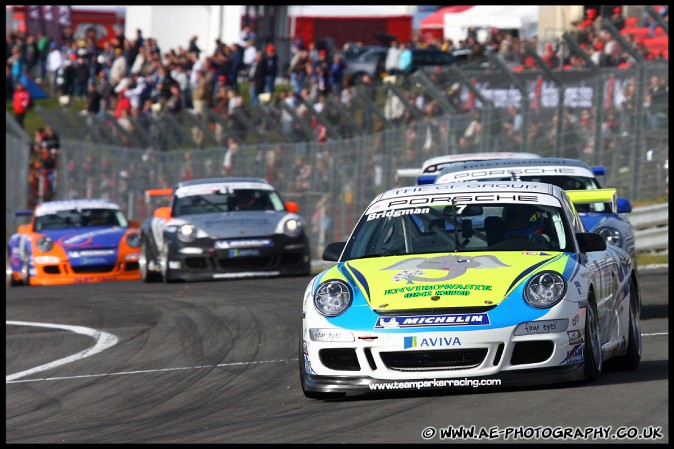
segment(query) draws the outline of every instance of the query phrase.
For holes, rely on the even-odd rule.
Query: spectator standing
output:
[[[198,37],[197,35],[193,35],[190,40],[189,43],[188,48],[188,52],[192,53],[196,53],[197,57],[197,59],[200,55],[201,51],[197,44]]]
[[[222,168],[223,175],[228,176],[232,175],[234,169],[238,158],[239,148],[238,144],[234,138],[230,136],[227,140],[227,149],[224,156]]]
[[[88,89],[85,107],[86,114],[92,115],[99,114],[101,110],[101,96],[96,87],[93,83],[88,84]]]
[[[329,84],[331,87],[332,93],[336,96],[340,96],[343,88],[346,65],[344,62],[340,53],[336,53],[333,58],[333,61],[330,67],[329,76]]]
[[[403,47],[400,55],[399,62],[399,69],[400,73],[407,74],[411,71],[412,67],[412,57],[411,44],[410,42],[406,42]]]
[[[23,55],[21,51],[21,48],[18,44],[13,46],[11,51],[11,55],[7,62],[11,64],[11,73],[13,85],[17,85],[21,76],[23,73],[25,65]]]
[[[126,59],[121,48],[115,48],[115,58],[112,64],[110,71],[110,81],[113,86],[117,86],[126,76],[127,70],[127,64]]]
[[[265,61],[265,86],[264,91],[267,93],[273,93],[275,89],[275,81],[278,74],[278,56],[276,53],[274,44],[268,44],[266,48]]]
[[[390,75],[395,75],[400,73],[400,56],[402,52],[398,40],[392,40],[386,54],[385,65],[385,71]]]
[[[13,96],[13,110],[15,118],[20,126],[23,128],[25,116],[30,106],[31,100],[30,94],[20,81],[15,84]]]
[[[38,52],[38,72],[36,81],[40,84],[44,83],[46,80],[46,65],[47,57],[49,53],[49,39],[46,35],[39,31],[37,35],[36,45]]]
[[[250,101],[251,106],[257,106],[259,103],[259,94],[264,92],[266,73],[266,67],[264,59],[264,55],[262,51],[258,51],[255,56],[255,58],[251,64],[248,73],[248,77]]]
[[[243,50],[243,66],[246,70],[250,68],[251,64],[255,61],[257,50],[254,44],[254,40],[247,40]]]
[[[89,64],[85,59],[86,50],[80,49],[78,52],[77,58],[74,63],[74,96],[80,99],[84,99],[87,94],[87,88],[90,72]]]
[[[39,54],[36,41],[34,35],[30,34],[26,38],[26,42],[25,46],[23,50],[23,54],[25,65],[25,70],[31,77],[35,77],[35,71],[38,65],[39,58]]]
[[[205,77],[205,69],[201,69],[196,71],[197,79],[196,86],[192,94],[192,101],[195,113],[200,117],[204,116],[209,104],[209,99],[210,91],[208,87],[208,83]]]
[[[111,100],[114,94],[113,87],[110,83],[108,77],[107,73],[104,69],[99,72],[98,82],[97,80],[96,89],[100,95],[101,103],[100,108],[100,112],[103,116],[111,108]]]
[[[13,98],[14,86],[12,81],[11,72],[11,65],[12,64],[6,63],[6,100],[7,102],[12,100]]]
[[[613,8],[613,13],[610,19],[612,23],[612,24],[618,31],[622,30],[625,26],[625,19],[622,14],[622,10],[620,6],[617,6]]]
[[[307,66],[310,62],[307,49],[299,48],[292,59],[289,68],[292,91],[293,90],[296,96],[299,96],[303,87],[307,72]]]

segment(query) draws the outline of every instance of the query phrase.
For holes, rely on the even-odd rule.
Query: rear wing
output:
[[[14,212],[14,216],[16,217],[31,216],[33,215],[33,210],[18,210]]]
[[[618,211],[617,198],[617,189],[613,188],[603,188],[605,189],[585,190],[565,190],[573,204],[610,203],[611,211],[615,213]]]
[[[149,201],[153,198],[152,197],[164,196],[168,196],[170,197],[173,193],[173,189],[171,188],[166,188],[162,189],[149,189],[145,191],[145,198],[146,202],[151,202]]]

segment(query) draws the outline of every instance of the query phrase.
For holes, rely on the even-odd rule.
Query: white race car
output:
[[[398,169],[396,173],[399,178],[415,178],[415,182],[420,185],[433,183],[440,170],[445,167],[456,164],[467,162],[471,162],[498,159],[523,159],[536,158],[541,157],[535,154],[523,152],[480,152],[478,153],[468,153],[439,156],[427,159],[423,163],[421,168],[412,168]]]
[[[574,196],[551,184],[511,181],[422,185],[395,189],[379,194],[367,207],[347,241],[327,244],[322,259],[337,263],[311,279],[304,294],[299,352],[301,389],[308,398],[327,399],[355,393],[540,384],[585,379],[597,381],[608,358],[624,369],[636,369],[641,358],[640,303],[638,275],[627,252],[607,244],[600,235],[587,232],[573,205]],[[615,189],[605,189],[606,201],[614,201]]]
[[[456,164],[442,169],[434,182],[438,183],[485,180],[516,180],[551,183],[567,190],[586,190],[582,196],[576,195],[576,208],[582,221],[588,230],[602,235],[610,245],[617,246],[625,250],[636,265],[636,251],[634,230],[626,215],[632,211],[632,206],[627,198],[618,197],[616,201],[601,202],[601,192],[598,198],[594,198],[594,192],[602,188],[597,176],[605,175],[605,168],[601,166],[591,167],[581,160],[565,158],[533,158],[531,159],[505,160],[494,160]]]

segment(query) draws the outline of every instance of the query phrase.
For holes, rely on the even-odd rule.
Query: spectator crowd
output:
[[[282,133],[300,140],[304,134],[295,117],[304,117],[325,108],[326,99],[334,98],[350,111],[357,80],[345,74],[347,66],[345,55],[363,43],[353,42],[331,53],[309,42],[294,41],[288,67],[280,67],[274,43],[261,43],[251,26],[244,26],[237,41],[228,44],[216,39],[214,50],[209,54],[202,50],[195,35],[184,46],[176,49],[162,49],[156,39],[144,36],[140,29],[127,36],[121,28],[115,37],[99,46],[95,28],[87,29],[83,39],[76,39],[71,28],[64,29],[62,46],[42,34],[12,32],[6,34],[6,99],[11,101],[15,117],[20,126],[33,101],[21,82],[21,75],[26,74],[44,89],[50,97],[84,100],[84,115],[114,118],[123,130],[130,131],[147,116],[164,112],[178,116],[188,110],[201,120],[215,112],[222,121],[208,121],[207,126],[226,149],[219,173],[230,174],[238,156],[238,146],[244,141],[243,126],[237,122],[236,108],[270,103],[276,106]],[[515,33],[493,28],[485,38],[478,38],[478,29],[469,30],[465,39],[455,42],[450,39],[426,39],[419,34],[408,42],[391,41],[384,63],[375,76],[364,76],[359,82],[374,99],[374,88],[385,74],[405,73],[409,62],[409,49],[434,47],[443,52],[465,51],[470,61],[494,53],[515,71],[538,70],[537,61],[525,53],[525,44],[542,49],[541,60],[553,70],[569,70],[586,66],[586,58],[563,49],[559,42],[523,41]],[[616,6],[610,19],[600,19],[595,9],[587,9],[584,16],[572,22],[572,34],[591,61],[602,67],[628,67],[636,61],[601,24],[601,20],[610,20],[618,30],[624,28],[625,20],[620,7]],[[31,188],[35,198],[49,199],[55,190],[56,164],[59,148],[58,138],[51,126],[36,131],[31,154]],[[421,120],[428,124],[429,133],[420,146],[412,137],[408,146],[410,153],[437,150],[439,127],[435,118],[441,112],[433,98],[409,91],[408,98],[424,115],[423,120],[391,112],[388,116],[410,125],[409,135],[416,135],[414,126]],[[459,137],[459,146],[467,152],[480,142],[481,112],[475,111]],[[522,132],[517,111],[509,111],[505,126],[515,149]],[[570,111],[560,119],[583,124],[583,114],[592,114],[588,111]],[[325,127],[314,121],[311,126],[319,143],[329,140]],[[660,102],[668,87],[658,79],[653,81]],[[309,169],[299,156],[297,182],[301,181]],[[376,129],[371,114],[365,113],[364,130],[371,132]],[[646,59],[656,58],[642,44],[635,47]],[[204,140],[203,131],[195,127],[192,136],[198,144]],[[622,114],[617,110],[606,115],[618,123]],[[526,132],[543,134],[545,129],[535,125]],[[636,41],[627,33],[624,37],[629,43]],[[221,123],[228,123],[230,128],[224,129]],[[662,117],[652,120],[655,126]]]

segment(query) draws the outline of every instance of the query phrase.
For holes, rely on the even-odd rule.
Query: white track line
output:
[[[37,382],[41,381],[62,380],[112,376],[134,374],[141,374],[187,370],[222,367],[242,365],[248,365],[272,363],[284,363],[297,362],[298,358],[285,360],[272,360],[252,362],[236,362],[212,365],[204,365],[188,367],[168,368],[163,369],[143,370],[110,373],[74,376],[56,377],[33,379],[15,381],[8,376],[5,384],[16,383]],[[40,368],[39,371],[54,366],[52,363],[34,369],[13,375],[15,380],[21,374],[22,376],[34,372]],[[668,335],[668,332],[654,333],[642,334],[642,337]],[[17,324],[22,322],[8,322],[6,323]],[[69,358],[59,360],[58,363]],[[110,334],[106,334],[111,336],[116,339],[117,338]],[[50,327],[56,327],[56,325],[50,325]],[[71,326],[61,326],[70,328]]]
[[[8,383],[13,380],[32,374],[62,365],[91,356],[104,350],[116,344],[119,340],[115,335],[89,328],[80,326],[60,325],[56,324],[16,321],[6,321],[6,324],[61,329],[67,330],[75,333],[89,336],[95,339],[95,344],[91,347],[75,354],[34,368],[10,375],[6,376],[6,382]]]

